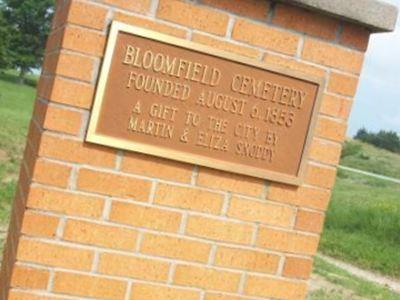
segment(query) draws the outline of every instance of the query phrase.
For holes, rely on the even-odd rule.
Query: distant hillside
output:
[[[319,250],[326,255],[348,262],[362,268],[371,270],[400,279],[400,222],[400,184],[344,170],[339,168],[336,182],[327,214]],[[348,140],[345,145],[341,161],[341,165],[400,179],[400,155],[354,140]],[[368,297],[364,299],[393,299],[386,296],[381,297]]]
[[[341,165],[358,169],[378,174],[400,179],[400,155],[356,140],[347,140],[342,153]]]

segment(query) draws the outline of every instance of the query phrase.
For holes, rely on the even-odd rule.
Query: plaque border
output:
[[[138,152],[183,162],[239,174],[246,175],[293,185],[299,185],[303,184],[309,158],[309,152],[322,100],[322,96],[326,82],[325,78],[321,78],[302,73],[298,71],[276,66],[265,62],[259,61],[191,41],[175,37],[140,27],[130,25],[117,21],[113,21],[109,31],[107,44],[96,88],[94,101],[92,109],[85,141],[114,148]],[[271,72],[301,80],[310,82],[319,86],[315,101],[313,106],[311,118],[306,136],[306,141],[301,156],[300,164],[298,169],[297,176],[290,175],[279,172],[248,166],[242,164],[229,162],[204,156],[151,145],[108,136],[96,133],[96,130],[112,60],[117,38],[119,32],[124,32],[168,44],[203,53],[220,58],[263,69]]]

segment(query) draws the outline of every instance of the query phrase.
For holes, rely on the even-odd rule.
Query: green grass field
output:
[[[364,268],[378,271],[384,274],[400,278],[400,185],[383,180],[352,173],[348,171],[339,170],[337,180],[327,215],[325,226],[320,245],[320,251],[333,257],[350,262]]]
[[[355,140],[351,140],[346,142],[342,155],[340,165],[346,166],[370,172],[400,179],[400,155],[392,152],[377,148],[371,145]]]
[[[360,266],[393,276],[400,277],[400,185],[340,170],[327,216],[326,226],[322,237],[320,249],[323,253]],[[35,95],[35,90],[32,86],[16,84],[15,73],[0,74],[0,116],[2,127],[0,133],[0,229],[7,227],[10,206],[15,190],[15,185],[18,174],[20,159],[22,155],[28,125]],[[310,300],[374,299],[391,300],[400,298],[386,289],[354,277],[342,270],[317,259],[314,268],[314,274],[335,287],[331,289],[322,288],[313,291],[310,296]],[[400,156],[357,142],[349,141],[342,163],[348,166],[395,177],[400,177]],[[34,85],[34,78],[31,78],[30,84]]]
[[[320,251],[333,257],[350,262],[364,268],[373,270],[392,277],[400,278],[400,185],[383,180],[339,169],[337,179],[328,211],[325,226],[320,245]],[[400,155],[357,141],[351,140],[346,142],[342,157],[341,164],[351,167],[400,179]]]
[[[11,72],[0,73],[0,118],[2,126],[0,132],[0,230],[4,230],[8,223],[10,205],[15,192],[15,186],[18,174],[20,161],[25,143],[25,139],[29,121],[31,116],[35,93],[35,88],[29,85],[21,85],[17,84],[15,75]],[[33,77],[29,82],[33,85]]]

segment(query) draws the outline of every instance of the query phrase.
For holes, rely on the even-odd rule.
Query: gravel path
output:
[[[353,275],[374,283],[386,286],[395,292],[400,293],[400,281],[385,276],[361,269],[352,265],[320,254],[318,254],[318,257],[340,268],[345,270]]]

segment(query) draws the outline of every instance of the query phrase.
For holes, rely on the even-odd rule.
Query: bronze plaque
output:
[[[322,81],[291,71],[279,69],[260,62],[195,43],[113,21],[98,86],[86,141],[122,149],[131,150],[194,164],[293,184],[301,183],[305,166],[305,161],[316,117],[321,90]]]

